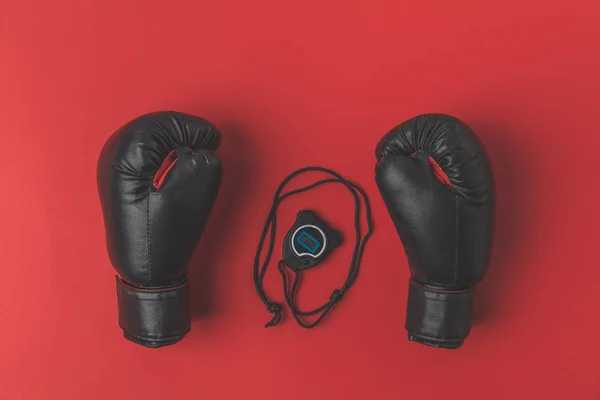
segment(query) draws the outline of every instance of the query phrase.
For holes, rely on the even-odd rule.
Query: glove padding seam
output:
[[[142,292],[135,292],[129,291],[124,294],[134,298],[138,301],[150,302],[161,302],[166,299],[170,299],[177,298],[181,296],[180,291],[158,292],[154,293]]]
[[[462,294],[469,293],[473,290],[473,286],[466,289],[457,290],[449,289],[438,289],[423,285],[416,282],[409,278],[409,284],[424,292],[428,293],[445,294]]]
[[[183,283],[176,286],[151,288],[135,287],[129,285],[117,276],[115,276],[117,283],[117,296],[125,296],[129,298],[133,298],[137,301],[149,301],[160,302],[166,299],[172,299],[184,296],[184,292],[189,289],[189,281],[186,279]]]
[[[459,244],[459,205],[458,196],[455,195],[455,206],[456,222],[455,245],[455,260],[454,275],[454,279],[452,285],[453,286],[457,285],[456,284],[458,271],[458,264],[459,256],[458,258]]]
[[[180,333],[171,336],[167,336],[159,337],[160,336],[153,337],[152,335],[142,336],[135,335],[130,333],[126,330],[122,328],[127,334],[128,335],[132,337],[140,340],[149,341],[165,341],[175,339],[179,337],[182,337],[189,333],[190,329],[185,330]]]
[[[152,191],[150,188],[148,191],[147,209],[146,222],[147,247],[148,266],[149,280],[148,282],[151,283],[152,281],[152,266],[151,261],[152,257],[151,246],[151,237],[150,214],[150,203],[152,195]]]
[[[157,293],[161,293],[178,290],[179,289],[189,285],[189,280],[185,279],[183,282],[176,285],[170,286],[145,287],[138,287],[130,284],[122,279],[117,275],[115,275],[119,282],[124,286],[130,291],[136,293],[147,293],[152,294]]]
[[[453,342],[462,341],[465,339],[459,337],[453,338],[449,338],[430,336],[420,334],[409,331],[409,334],[414,337],[443,342]],[[434,334],[434,332],[427,330],[424,331],[427,333]],[[408,327],[405,328],[408,330]]]

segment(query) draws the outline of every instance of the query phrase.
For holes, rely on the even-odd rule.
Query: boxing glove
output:
[[[126,338],[149,348],[173,344],[182,339],[190,330],[190,311],[189,284],[186,276],[188,264],[201,235],[220,186],[221,176],[220,161],[214,152],[220,144],[221,134],[210,122],[194,116],[175,112],[157,112],[142,116],[124,125],[109,138],[100,154],[97,171],[97,183],[104,217],[108,255],[117,273],[116,280],[119,324]]]
[[[376,182],[405,249],[411,273],[409,281],[406,326],[409,340],[428,345],[446,348],[459,348],[470,332],[474,303],[474,287],[484,276],[489,264],[493,233],[495,200],[493,175],[490,161],[482,144],[468,126],[456,118],[446,115],[430,114],[415,117],[394,128],[381,139],[376,148]]]

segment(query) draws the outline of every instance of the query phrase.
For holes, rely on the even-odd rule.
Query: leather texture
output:
[[[210,122],[195,116],[171,111],[165,111],[144,115],[124,125],[109,138],[100,154],[97,172],[97,182],[105,222],[107,247],[110,260],[120,276],[121,284],[117,284],[120,324],[127,338],[148,347],[156,347],[177,342],[189,331],[190,320],[187,269],[191,257],[203,231],[221,182],[221,167],[219,159],[214,152],[220,144],[221,134]]]
[[[403,244],[409,263],[412,281],[419,286],[409,290],[407,327],[410,339],[429,345],[458,348],[470,330],[444,328],[454,326],[457,318],[467,320],[470,328],[473,297],[462,295],[483,278],[489,264],[493,234],[495,198],[492,168],[484,147],[468,126],[454,117],[440,114],[426,114],[410,119],[390,131],[381,139],[376,148],[376,182]],[[429,336],[428,340],[421,340],[418,336]],[[431,296],[436,291],[444,296]],[[430,303],[423,303],[423,299],[432,299]],[[415,315],[415,308],[421,309]],[[432,322],[432,315],[438,322]]]

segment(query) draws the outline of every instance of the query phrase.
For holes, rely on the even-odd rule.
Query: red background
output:
[[[600,398],[600,375],[598,234],[600,190],[598,184],[598,99],[600,95],[600,3],[596,1],[301,1],[69,1],[37,2],[1,0],[0,5],[0,130],[2,137],[0,263],[3,284],[0,293],[0,399],[178,399],[364,399],[463,399]],[[225,135],[220,152],[226,171],[217,204],[190,267],[194,314],[192,332],[178,345],[151,351],[124,340],[118,327],[113,273],[105,248],[103,223],[95,183],[96,159],[105,140],[116,128],[140,114],[162,109],[175,109],[203,116],[218,125]],[[374,183],[374,146],[384,133],[407,118],[423,112],[446,112],[464,119],[478,133],[490,153],[496,176],[498,205],[493,258],[488,275],[478,289],[477,318],[470,337],[459,351],[447,351],[407,342],[404,326],[408,271],[405,254]],[[276,186],[291,170],[311,164],[330,167],[362,185],[371,197],[376,231],[367,247],[358,281],[317,330],[300,329],[287,313],[278,328],[263,329],[270,316],[254,291],[251,270],[257,241]],[[331,224],[352,235],[352,198],[340,187],[328,187],[295,198],[280,208],[280,240],[300,207],[320,210]],[[306,272],[299,303],[306,308],[322,304],[345,277],[352,249],[348,242],[322,267]],[[280,278],[273,263],[265,281],[269,295],[282,301]]]

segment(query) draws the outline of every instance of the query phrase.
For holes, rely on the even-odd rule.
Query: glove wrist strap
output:
[[[116,277],[119,318],[119,325],[123,330],[125,338],[147,347],[159,347],[176,343],[184,337],[190,330],[190,312],[189,285],[187,280],[179,286],[164,288],[147,288],[133,287]]]
[[[424,286],[410,280],[409,285],[406,324],[409,340],[432,346],[453,349],[461,346],[465,338],[469,335],[473,313],[474,297],[474,288],[456,291],[440,289]]]

